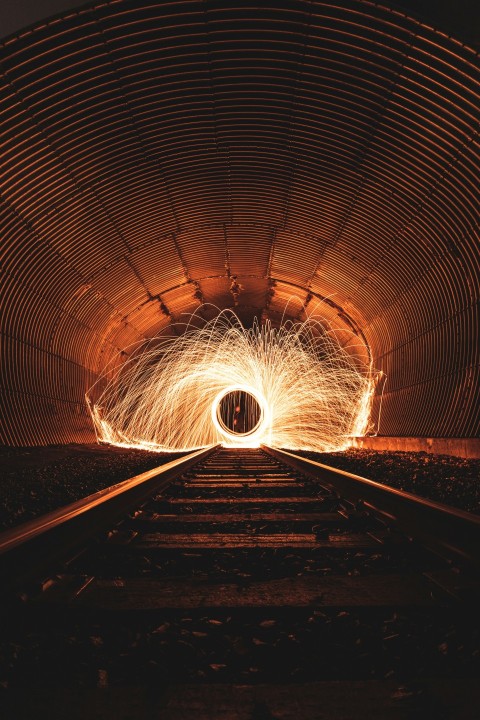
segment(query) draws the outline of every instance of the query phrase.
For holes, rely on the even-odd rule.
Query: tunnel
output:
[[[96,438],[84,395],[110,361],[128,359],[131,345],[146,342],[196,313],[208,320],[216,309],[233,309],[246,328],[256,320],[278,326],[285,320],[303,321],[314,309],[345,344],[354,335],[365,357],[385,379],[378,384],[371,411],[371,433],[386,438],[475,438],[478,434],[478,246],[479,74],[477,49],[404,7],[358,0],[264,2],[196,1],[161,3],[115,0],[73,8],[14,32],[1,42],[1,293],[2,420],[0,444],[15,446],[90,443]]]
[[[476,718],[480,701],[480,520],[478,387],[480,6],[476,0],[91,0],[17,0],[0,4],[0,694],[4,720],[43,718],[250,720],[341,718]]]

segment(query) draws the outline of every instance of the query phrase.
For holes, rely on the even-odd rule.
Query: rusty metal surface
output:
[[[110,523],[124,515],[132,503],[139,503],[146,497],[166,486],[177,476],[213,452],[215,447],[197,451],[146,472],[26,523],[6,531],[0,535],[0,570],[3,575],[4,592],[17,582],[25,581],[26,575],[34,569],[37,573],[43,568],[47,568],[53,562],[83,543],[108,522]]]
[[[375,482],[288,452],[273,448],[265,448],[268,453],[320,483],[328,485],[353,502],[362,504],[395,523],[401,530],[417,539],[431,549],[447,557],[479,569],[480,565],[480,516],[472,514]]]
[[[247,479],[260,457],[268,457],[264,450],[240,451],[217,449],[138,507],[130,507],[123,520],[97,534],[94,542],[62,567],[54,568],[38,590],[28,588],[20,615],[22,637],[14,637],[15,654],[9,671],[20,684],[26,667],[39,686],[57,676],[62,687],[117,688],[126,683],[157,689],[163,684],[195,682],[207,687],[219,680],[229,687],[243,683],[251,693],[259,683],[302,683],[315,680],[334,680],[340,685],[348,681],[394,678],[398,688],[405,677],[414,678],[413,690],[398,690],[400,697],[417,697],[418,678],[425,693],[425,678],[470,679],[478,668],[478,616],[476,589],[465,572],[457,583],[451,575],[455,569],[377,518],[376,514],[339,496],[281,461],[269,458],[288,478],[287,496],[283,487],[230,488],[191,487],[197,471],[223,475],[225,462],[240,464]],[[252,719],[264,720],[266,708],[279,715],[266,692],[262,715],[255,710]],[[33,661],[21,653],[33,636]],[[295,499],[293,514],[286,510],[288,497]],[[200,708],[209,691],[196,695]],[[260,515],[253,523],[249,507]],[[298,503],[299,478],[303,495]]]
[[[479,69],[475,51],[399,10],[364,0],[286,0],[280,3],[114,1],[88,5],[1,43],[0,111],[3,154],[1,172],[2,285],[5,299],[2,330],[3,415],[1,442],[15,445],[94,441],[83,396],[102,366],[134,342],[149,338],[200,305],[202,299],[221,308],[234,307],[247,326],[255,315],[280,323],[283,313],[303,320],[315,306],[335,332],[356,334],[356,351],[389,376],[382,407],[381,432],[392,435],[469,437],[478,431],[476,317],[478,294],[478,143]],[[236,307],[229,287],[234,274],[243,288]],[[373,416],[379,418],[380,396],[376,397]]]

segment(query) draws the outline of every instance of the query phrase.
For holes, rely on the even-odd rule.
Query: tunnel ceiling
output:
[[[478,358],[477,354],[478,244],[479,69],[477,52],[398,11],[359,1],[259,3],[205,2],[162,3],[115,1],[74,11],[3,41],[0,89],[2,168],[0,180],[2,303],[2,443],[28,444],[92,440],[93,434],[83,395],[107,361],[132,343],[150,337],[206,303],[235,309],[247,326],[256,315],[279,323],[283,313],[301,319],[315,308],[338,332],[343,343],[354,333],[372,355],[374,367],[386,374],[379,433],[393,435],[468,436],[477,433]],[[378,425],[381,399],[377,396],[372,417]],[[234,275],[241,289],[232,293]]]

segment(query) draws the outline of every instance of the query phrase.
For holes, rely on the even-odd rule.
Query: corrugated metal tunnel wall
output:
[[[1,175],[0,179],[2,423],[0,443],[33,444],[92,441],[93,433],[83,395],[107,360],[133,342],[152,335],[203,302],[232,307],[231,276],[236,274],[242,287],[237,310],[246,324],[256,315],[278,320],[292,294],[288,315],[304,317],[314,303],[335,327],[355,330],[371,350],[375,366],[387,373],[380,432],[387,435],[472,436],[478,432],[477,389],[479,74],[476,52],[400,13],[362,1],[216,2],[152,3],[117,0],[69,14],[4,42],[0,49]]]

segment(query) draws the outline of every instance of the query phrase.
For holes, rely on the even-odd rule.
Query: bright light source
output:
[[[338,343],[333,331],[325,329],[323,321],[311,317],[304,323],[287,322],[277,329],[267,321],[261,326],[255,321],[253,328],[246,330],[232,311],[224,311],[200,328],[187,325],[180,336],[155,338],[144,348],[132,353],[129,360],[113,369],[106,368],[86,397],[99,440],[118,445],[163,450],[189,450],[220,442],[230,446],[252,447],[264,443],[284,448],[329,451],[343,449],[349,445],[351,435],[363,435],[368,426],[372,398],[375,386],[375,375],[370,367],[360,368],[352,353],[358,340],[353,336],[349,352]],[[232,402],[241,403],[229,411],[227,405]]]
[[[212,405],[212,420],[213,424],[224,439],[224,444],[228,446],[241,446],[254,447],[265,441],[270,427],[270,415],[267,401],[254,387],[246,385],[232,385],[219,392],[214,399]],[[231,397],[233,402],[233,424],[242,417],[243,427],[239,428],[226,423],[222,413],[222,403]],[[249,403],[249,397],[255,402]],[[243,405],[236,405],[237,401]],[[247,408],[250,403],[251,409]]]

